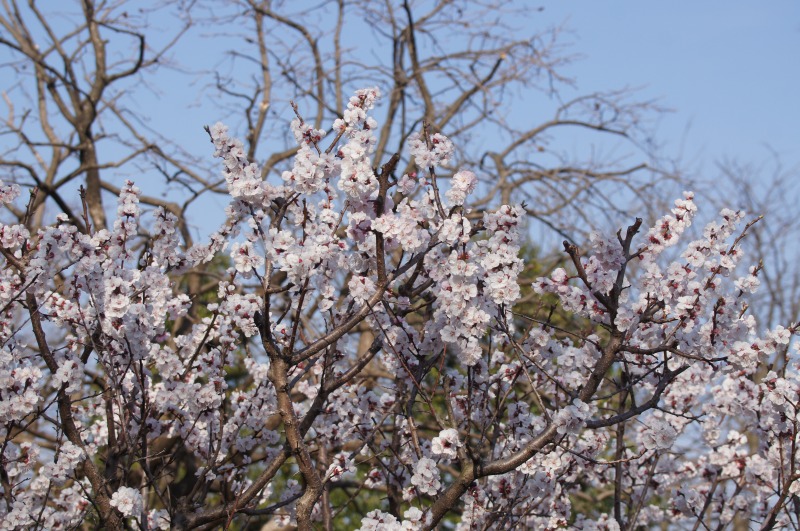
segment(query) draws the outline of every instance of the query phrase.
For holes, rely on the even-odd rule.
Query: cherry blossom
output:
[[[458,434],[457,430],[450,428],[440,432],[438,436],[433,438],[431,442],[432,446],[432,453],[435,455],[441,455],[452,459],[456,457],[456,452],[459,445]]]
[[[411,484],[415,486],[420,493],[433,495],[437,494],[441,487],[440,478],[440,474],[435,462],[431,459],[422,457],[417,463],[414,468],[414,474],[411,478]]]
[[[453,155],[454,147],[452,142],[446,137],[440,133],[436,133],[426,140],[425,136],[418,133],[413,133],[408,139],[410,155],[415,159],[417,165],[423,169],[440,166],[447,165]],[[459,182],[466,181],[466,185],[464,191],[471,186],[474,188],[474,184],[469,184],[471,179],[467,172]]]
[[[142,498],[140,493],[135,489],[127,487],[120,487],[113,495],[110,502],[112,506],[116,507],[124,516],[136,516],[141,512],[142,506]]]

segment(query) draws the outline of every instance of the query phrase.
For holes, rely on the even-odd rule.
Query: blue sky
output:
[[[569,44],[568,51],[580,57],[561,71],[576,80],[576,94],[629,87],[638,89],[639,98],[654,100],[671,111],[660,118],[656,137],[667,146],[671,154],[708,165],[723,157],[758,159],[770,156],[764,146],[770,146],[788,163],[800,163],[800,0],[771,0],[767,1],[717,0],[654,2],[635,0],[564,0],[538,1],[518,0],[509,5],[530,5],[532,10],[542,9],[530,19],[534,26],[520,29],[521,34],[564,23],[563,40]],[[204,30],[202,35],[193,33],[178,46],[179,56],[187,52],[202,63],[203,51],[220,46],[215,36]],[[213,108],[208,101],[180,111],[207,120],[206,111]],[[187,104],[179,90],[171,92],[162,86],[162,96],[174,103]],[[214,63],[204,67],[213,71]]]
[[[775,150],[787,167],[800,163],[800,4],[795,0],[774,0],[758,2],[709,0],[666,2],[569,0],[539,3],[545,8],[541,15],[551,21],[565,20],[573,33],[574,50],[584,56],[567,70],[577,81],[579,90],[611,89],[626,85],[641,88],[640,94],[648,98],[657,98],[661,104],[673,111],[661,118],[657,132],[668,153],[678,155],[686,162],[695,164],[697,171],[712,173],[715,161],[730,158],[757,162],[771,157],[769,149]]]

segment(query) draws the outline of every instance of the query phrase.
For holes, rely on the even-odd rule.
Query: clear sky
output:
[[[562,71],[577,81],[576,94],[627,87],[639,89],[640,98],[657,100],[660,105],[672,111],[662,118],[657,137],[676,154],[681,150],[686,158],[709,162],[724,157],[768,157],[767,144],[788,162],[800,163],[800,0],[745,1],[741,0],[681,0],[666,2],[631,0],[516,0],[513,5],[528,5],[538,13],[529,20],[536,26],[519,30],[521,35],[564,23],[563,40],[570,44],[568,51],[580,57]],[[190,33],[177,48],[177,59],[184,62],[194,50],[195,59],[203,61],[204,49],[219,47],[216,37],[204,29],[202,34]],[[171,92],[162,86],[162,98],[188,104],[179,91]],[[188,111],[207,120],[203,104]]]
[[[669,153],[677,154],[703,172],[713,172],[715,161],[731,158],[757,162],[772,157],[766,146],[777,152],[786,166],[800,165],[800,2],[793,0],[748,1],[736,0],[715,0],[656,2],[621,0],[599,2],[592,0],[541,1],[543,18],[551,21],[566,20],[576,51],[585,57],[567,69],[577,81],[579,90],[613,89],[625,85],[642,88],[641,94],[647,98],[658,98],[662,105],[674,111],[662,118],[657,133]]]
[[[778,154],[785,167],[800,167],[800,0],[681,0],[666,2],[631,0],[512,0],[511,6],[529,5],[534,14],[529,20],[530,28],[519,27],[521,35],[564,24],[563,40],[569,44],[568,52],[579,57],[560,72],[576,80],[575,95],[627,87],[638,89],[638,99],[653,100],[671,112],[660,115],[655,136],[668,156],[678,158],[692,171],[709,179],[714,177],[716,161],[732,158],[757,164],[772,158],[771,150]],[[171,126],[187,132],[186,138],[206,139],[196,124],[224,118],[211,100],[187,98],[184,91],[171,89],[187,82],[176,75],[176,85],[166,80],[172,76],[164,71],[160,83],[160,103],[171,116]],[[221,34],[203,30],[186,35],[174,52],[178,61],[194,63],[191,67],[209,72],[220,65],[206,62],[220,44]],[[197,84],[188,91],[197,93]]]

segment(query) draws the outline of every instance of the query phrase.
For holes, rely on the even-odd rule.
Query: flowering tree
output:
[[[570,265],[532,283],[542,300],[553,296],[583,323],[580,329],[559,327],[548,307],[522,314],[514,309],[521,294],[522,207],[508,204],[486,212],[471,211],[468,199],[478,180],[470,170],[457,171],[446,184],[436,171],[452,157],[453,143],[424,126],[407,141],[417,171],[397,172],[399,155],[373,160],[378,124],[369,114],[379,96],[378,89],[358,90],[328,134],[297,117],[291,124],[298,150],[280,185],[268,182],[222,123],[207,128],[231,198],[225,223],[205,242],[181,248],[177,216],[161,207],[142,215],[138,188],[129,182],[121,191],[112,229],[94,229],[88,211],[79,227],[66,216],[33,234],[22,224],[1,225],[0,416],[0,525],[4,528],[73,528],[82,524],[115,528],[203,529],[273,523],[301,528],[430,529],[446,521],[460,529],[526,528],[632,529],[670,521],[688,528],[797,525],[797,450],[800,377],[790,343],[797,326],[777,327],[759,338],[744,300],[759,285],[758,266],[737,277],[744,213],[725,210],[673,262],[663,262],[663,251],[678,244],[697,210],[690,193],[649,229],[639,220],[610,238],[594,232],[589,250],[564,242]],[[206,306],[179,292],[180,281],[223,256],[229,266],[213,279],[217,298]],[[15,184],[0,187],[1,202],[9,205],[21,191]],[[787,361],[775,372],[769,363],[778,355]]]

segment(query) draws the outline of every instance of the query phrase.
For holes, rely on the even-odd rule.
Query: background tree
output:
[[[3,126],[6,149],[0,163],[20,185],[40,187],[33,223],[43,223],[43,205],[51,200],[81,224],[81,213],[63,197],[62,186],[71,191],[83,180],[90,217],[97,228],[105,225],[101,190],[116,195],[125,175],[149,175],[143,203],[166,208],[181,217],[208,192],[226,193],[200,148],[161,134],[172,117],[150,116],[140,102],[170,95],[172,89],[160,85],[162,78],[181,82],[181,101],[212,97],[227,121],[243,128],[248,158],[261,161],[265,179],[281,176],[296,148],[287,141],[282,125],[293,116],[289,101],[294,101],[317,128],[337,117],[348,94],[366,82],[379,85],[388,98],[376,149],[378,161],[397,151],[408,164],[403,146],[409,135],[426,125],[431,132],[444,132],[462,148],[452,162],[473,168],[483,183],[476,207],[501,204],[518,192],[532,218],[573,238],[620,208],[610,194],[644,198],[644,205],[653,205],[652,185],[666,175],[655,168],[646,125],[659,111],[650,103],[633,102],[626,91],[590,94],[564,101],[559,92],[572,83],[559,72],[571,59],[557,27],[531,32],[522,29],[522,19],[542,27],[538,13],[505,5],[463,1],[421,3],[323,2],[310,11],[304,6],[248,1],[135,4],[86,1],[53,9],[9,1],[3,6],[4,79],[17,80],[4,88],[7,111]],[[180,40],[188,35],[202,43],[214,38],[211,57],[181,56]],[[513,116],[517,93],[541,98],[543,111],[534,116]],[[560,151],[555,140],[587,130],[585,155]],[[612,146],[626,157],[597,158],[598,146]],[[193,242],[187,226],[181,225],[185,244]]]
[[[85,183],[86,205],[93,224],[97,229],[106,227],[106,213],[103,207],[101,190],[118,191],[104,176],[109,170],[122,167],[156,147],[141,136],[131,123],[142,116],[132,117],[126,93],[145,76],[154,76],[164,55],[187,28],[187,23],[177,24],[172,37],[161,49],[152,49],[153,41],[146,36],[147,16],[141,12],[139,17],[122,6],[89,1],[66,7],[75,10],[54,13],[34,2],[23,5],[13,2],[4,2],[0,23],[5,31],[0,40],[10,60],[3,65],[4,77],[11,85],[3,87],[7,112],[3,126],[3,135],[7,143],[0,163],[18,183],[39,189],[30,224],[42,226],[45,202],[52,201],[80,227],[84,221],[62,196],[65,187],[72,197],[78,181]]]

